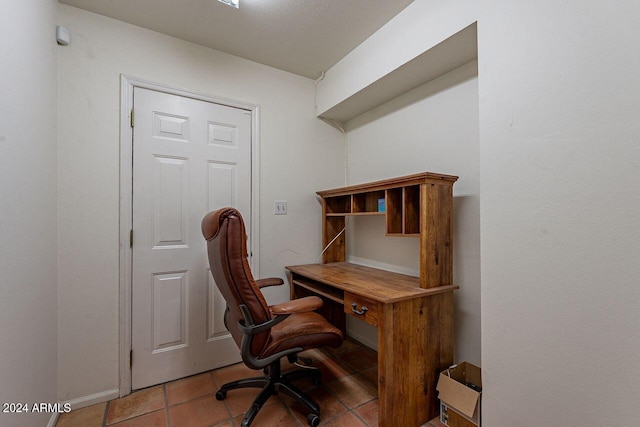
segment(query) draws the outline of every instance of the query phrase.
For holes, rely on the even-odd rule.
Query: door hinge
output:
[[[130,368],[132,368],[132,358],[133,350],[130,350]]]
[[[131,228],[130,233],[130,248],[134,247],[133,246],[133,231]]]
[[[130,125],[133,129],[134,125],[134,110],[132,107],[130,114]]]

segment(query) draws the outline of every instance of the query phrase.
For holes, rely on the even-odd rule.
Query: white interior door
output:
[[[238,208],[246,220],[247,233],[251,234],[251,111],[136,87],[134,91],[133,177],[132,316],[132,390],[141,388],[234,363],[240,360],[239,350],[223,325],[225,302],[214,283],[208,265],[205,242],[201,233],[201,220],[208,211],[227,206]]]

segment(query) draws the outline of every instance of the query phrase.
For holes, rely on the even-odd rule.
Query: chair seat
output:
[[[324,317],[315,312],[307,312],[293,314],[272,328],[269,342],[260,356],[262,358],[267,357],[280,351],[301,346],[304,349],[326,346],[337,347],[342,343],[343,338],[340,330],[326,321]]]

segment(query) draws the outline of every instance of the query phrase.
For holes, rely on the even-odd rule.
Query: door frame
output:
[[[191,91],[145,80],[123,74],[121,74],[120,85],[120,158],[119,233],[119,396],[123,397],[131,393],[132,386],[131,379],[132,371],[130,361],[132,341],[132,249],[129,243],[132,226],[133,168],[132,144],[133,130],[130,124],[134,89],[136,87],[247,110],[252,112],[251,137],[251,238],[249,244],[250,266],[255,275],[259,277],[259,177],[259,109],[258,105]]]

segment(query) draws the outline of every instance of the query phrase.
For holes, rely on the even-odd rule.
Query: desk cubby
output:
[[[386,224],[386,233],[390,236],[401,236],[420,237],[420,185],[412,185],[404,187],[394,188],[386,190],[387,219]]]
[[[352,199],[351,195],[344,195],[342,196],[330,197],[325,200],[326,211],[325,215],[328,216],[351,214],[351,206]]]
[[[384,212],[379,212],[378,199],[385,199],[385,193],[382,189],[378,191],[372,191],[352,194],[353,201],[352,205],[353,207],[352,214],[365,214],[369,213],[376,214],[383,214]]]

